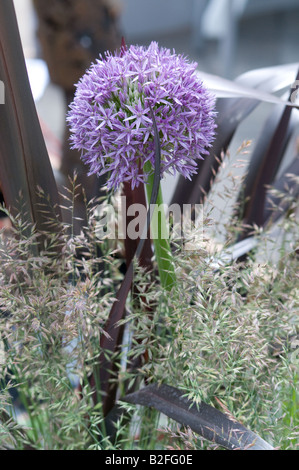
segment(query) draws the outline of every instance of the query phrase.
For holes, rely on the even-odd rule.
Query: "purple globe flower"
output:
[[[72,147],[81,151],[81,157],[85,163],[89,165],[89,175],[110,173],[107,185],[109,189],[116,188],[123,182],[131,182],[132,188],[147,180],[147,175],[142,170],[146,161],[155,164],[155,156],[153,130],[150,108],[152,107],[160,137],[161,149],[161,179],[166,172],[173,174],[177,172],[190,179],[197,171],[196,159],[202,159],[213,141],[215,130],[214,99],[203,85],[196,72],[197,63],[190,63],[183,57],[163,48],[159,48],[157,43],[152,42],[148,48],[133,45],[119,56],[107,53],[94,63],[78,83],[73,103],[71,104],[67,119],[70,125]]]

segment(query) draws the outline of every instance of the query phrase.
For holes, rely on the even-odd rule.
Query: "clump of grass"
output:
[[[129,354],[133,359],[138,355],[149,358],[143,362],[141,370],[146,383],[161,382],[185,390],[188,397],[198,403],[203,400],[219,409],[219,402],[239,421],[269,441],[276,447],[284,449],[295,449],[298,444],[299,415],[298,410],[298,361],[296,354],[299,333],[298,222],[293,210],[275,227],[283,235],[279,239],[273,238],[273,234],[252,228],[252,235],[259,241],[256,249],[243,261],[212,263],[219,258],[219,242],[209,227],[209,237],[203,242],[201,251],[192,252],[177,250],[175,256],[177,291],[168,296],[153,284],[147,287],[141,270],[136,270],[136,284],[140,291],[140,308],[130,312],[127,318],[133,339],[133,347]],[[151,318],[144,314],[148,305],[153,306]],[[228,243],[222,243],[222,251],[231,243],[232,235],[228,234]],[[202,441],[197,440],[193,447],[201,449]],[[235,227],[241,232],[242,227],[234,220]]]
[[[148,294],[148,299],[155,304],[153,318],[148,318],[140,311],[133,312],[128,316],[135,340],[131,355],[147,353],[149,358],[141,367],[146,382],[164,382],[185,390],[188,397],[198,402],[202,400],[217,407],[217,398],[221,400],[237,420],[273,442],[275,446],[293,446],[295,441],[285,442],[282,437],[287,433],[289,439],[298,427],[298,396],[296,392],[298,366],[291,356],[292,339],[298,336],[298,260],[292,253],[284,257],[284,267],[283,272],[268,264],[259,265],[254,259],[242,264],[237,262],[223,267],[216,272],[203,257],[195,260],[193,255],[179,256],[176,260],[179,296],[166,296],[157,290]],[[287,421],[290,429],[286,433]],[[171,337],[164,332],[171,332]]]
[[[96,222],[93,211],[89,209],[89,224],[85,231],[78,235],[72,233],[71,224],[63,224],[58,234],[45,236],[44,249],[36,256],[32,256],[32,246],[38,242],[38,235],[32,227],[31,234],[24,230],[20,219],[12,220],[13,226],[9,233],[2,233],[0,248],[1,265],[0,282],[0,331],[1,357],[0,372],[1,388],[6,395],[5,411],[23,422],[28,430],[27,439],[35,448],[50,449],[85,449],[101,443],[103,447],[110,444],[106,443],[101,408],[94,409],[88,378],[98,364],[100,338],[113,301],[114,285],[117,280],[117,262],[112,252],[105,249],[105,255],[98,255],[105,244],[96,238]],[[21,449],[26,443],[25,439],[15,445]],[[53,256],[53,248],[58,246],[60,251]]]
[[[174,251],[177,285],[170,296],[164,292],[151,274],[135,265],[133,291],[127,302],[126,332],[122,350],[118,352],[117,364],[120,398],[135,384],[163,382],[185,390],[187,396],[198,403],[202,400],[227,412],[280,449],[295,449],[298,443],[298,359],[296,353],[298,337],[298,223],[291,212],[280,224],[284,234],[279,245],[260,231],[254,234],[258,240],[258,251],[265,253],[266,242],[270,253],[274,250],[279,256],[263,260],[256,250],[243,262],[212,263],[219,255],[219,242],[209,229],[201,249],[195,252],[185,251],[179,246]],[[33,227],[25,230],[21,219],[14,219],[12,231],[1,233],[0,254],[2,267],[0,277],[0,375],[1,391],[0,424],[0,447],[20,449],[127,449],[146,448],[203,449],[216,447],[205,443],[191,431],[178,428],[176,424],[161,417],[158,413],[127,406],[127,414],[117,420],[114,439],[110,439],[101,406],[100,387],[94,390],[88,378],[97,370],[101,353],[100,339],[113,302],[117,287],[122,278],[118,267],[122,261],[115,255],[117,247],[97,238],[96,211],[87,206],[87,226],[78,236],[72,231],[75,186],[66,201],[71,215],[69,224],[62,224],[56,235],[43,234],[44,247],[37,256],[31,246],[38,246],[39,235]],[[94,393],[100,394],[95,406]]]

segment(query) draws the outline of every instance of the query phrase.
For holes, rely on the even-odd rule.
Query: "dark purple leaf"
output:
[[[126,396],[123,401],[130,403],[154,408],[172,419],[185,426],[189,426],[193,431],[206,439],[230,450],[273,450],[273,447],[257,435],[232,418],[203,402],[197,405],[185,397],[185,393],[178,389],[163,384],[162,386],[151,385]]]
[[[194,204],[201,203],[211,187],[214,178],[219,168],[220,164],[219,158],[222,152],[226,151],[239,125],[256,107],[259,103],[257,100],[238,98],[223,99],[217,100],[216,106],[216,110],[218,114],[216,120],[217,125],[216,134],[216,138],[212,147],[209,153],[204,160],[198,160],[197,167],[198,174],[193,177],[191,181],[187,180],[181,175],[179,179],[171,203],[176,203],[182,206],[185,204]]]
[[[0,125],[1,129],[0,150],[0,183],[6,205],[14,215],[21,212],[25,221],[36,224],[38,231],[48,231],[46,211],[52,218],[60,220],[59,198],[51,166],[36,111],[30,87],[23,53],[13,3],[9,0],[2,0],[0,4],[0,79],[5,85],[5,104],[0,104]],[[37,190],[37,185],[44,191],[45,197],[41,197]]]
[[[257,106],[260,102],[260,98],[265,91],[267,96],[270,93],[279,91],[292,84],[297,70],[297,64],[254,70],[238,77],[235,82],[231,82],[225,79],[218,77],[199,73],[200,77],[204,80],[206,87],[210,84],[218,96],[221,96],[220,90],[230,90],[230,95],[226,94],[226,96],[240,96],[236,98],[218,98],[216,108],[218,115],[216,120],[217,124],[216,138],[213,146],[209,154],[202,160],[198,162],[198,175],[193,177],[192,182],[182,177],[179,178],[171,203],[186,204],[192,204],[201,203],[205,196],[210,190],[215,175],[218,171],[220,164],[219,158],[222,151],[226,151],[239,125]],[[280,104],[286,103],[282,100],[279,100]],[[234,92],[234,88],[240,92]]]
[[[282,112],[279,106],[271,115],[267,121],[262,131],[260,138],[257,143],[250,162],[249,171],[244,183],[244,188],[239,199],[244,198],[245,203],[244,207],[240,206],[242,211],[240,216],[246,225],[251,226],[254,224],[262,226],[264,222],[264,215],[267,186],[272,184],[276,175],[284,155],[284,151],[290,135],[289,128],[292,108],[286,107]],[[248,233],[244,230],[240,239],[248,237]],[[294,91],[292,88],[289,99],[290,100]],[[299,80],[299,72],[296,79]]]

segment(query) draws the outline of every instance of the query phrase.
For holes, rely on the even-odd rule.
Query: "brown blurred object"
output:
[[[117,25],[117,16],[114,2],[106,0],[34,0],[34,4],[39,20],[38,36],[42,47],[44,58],[48,65],[52,81],[68,92],[74,92],[74,86],[94,59],[107,50],[113,51],[120,47],[121,40]]]
[[[113,52],[121,46],[121,35],[118,28],[119,3],[114,0],[33,0],[35,8],[39,21],[38,35],[42,49],[44,59],[47,63],[52,82],[60,86],[65,92],[67,107],[73,99],[75,88],[74,86],[90,65],[100,54],[108,50]],[[98,195],[100,186],[106,181],[95,176],[87,176],[88,168],[81,162],[79,152],[70,149],[69,138],[69,131],[66,125],[63,148],[62,161],[60,170],[67,182],[68,175],[72,177],[75,169],[78,175],[77,182],[81,184],[85,191],[88,200]],[[83,206],[77,215],[84,216]]]

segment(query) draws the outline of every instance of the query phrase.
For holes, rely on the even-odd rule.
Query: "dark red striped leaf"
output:
[[[198,406],[186,397],[186,392],[164,384],[160,386],[156,385],[151,385],[131,394],[128,395],[122,400],[128,403],[140,405],[154,408],[172,419],[185,426],[189,426],[193,431],[206,439],[230,450],[273,450],[273,447],[257,435],[243,426],[243,425],[231,417],[208,405],[202,401]]]
[[[274,111],[266,122],[251,158],[249,169],[239,200],[242,196],[245,201],[244,206],[240,205],[242,212],[239,216],[247,226],[251,226],[255,224],[262,227],[264,223],[264,212],[265,208],[267,187],[273,183],[278,170],[284,155],[284,150],[290,134],[289,130],[292,108],[286,106],[284,110],[278,108]],[[240,239],[248,237],[248,233],[244,230]],[[290,92],[289,100],[291,100],[294,89]],[[299,81],[299,71],[295,80]]]
[[[51,166],[36,111],[30,87],[13,4],[12,0],[1,0],[0,5],[0,80],[4,83],[5,91],[5,104],[0,104],[0,126],[1,130],[0,149],[0,184],[5,202],[13,215],[21,213],[24,221],[35,224],[39,232],[48,231],[48,218],[44,215],[47,211],[52,218],[60,220],[59,197]],[[44,196],[37,190],[39,186],[43,190]]]

